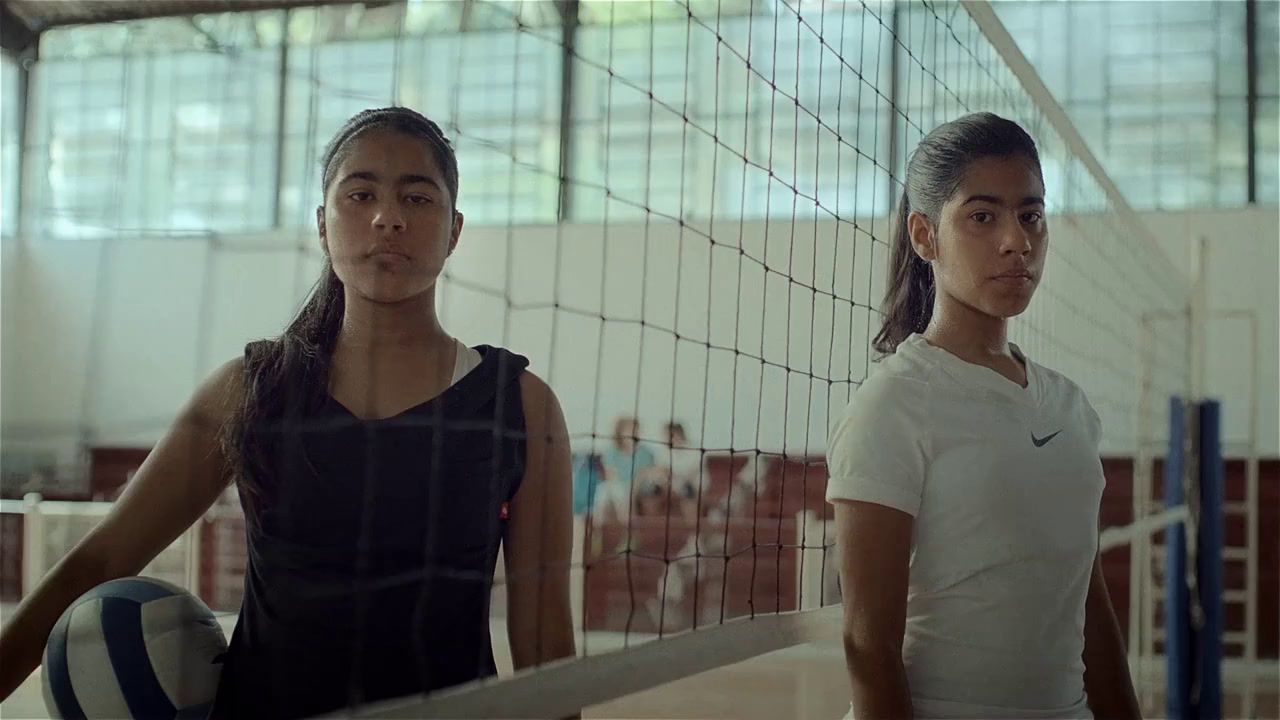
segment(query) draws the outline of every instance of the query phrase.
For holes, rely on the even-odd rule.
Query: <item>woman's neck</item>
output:
[[[357,416],[364,418],[390,417],[438,395],[449,387],[457,362],[455,342],[442,328],[436,315],[431,293],[400,303],[377,303],[358,297],[348,291],[344,313],[330,367],[328,387],[330,394]]]
[[[990,316],[940,292],[935,303],[931,319],[923,334],[929,343],[967,361],[979,364],[989,364],[993,359],[1011,357],[1007,335],[1007,319]]]
[[[440,324],[436,311],[433,290],[419,296],[397,303],[380,303],[371,301],[347,290],[343,318],[337,340],[338,349],[359,349],[369,352],[400,352],[409,351],[430,352],[450,348],[453,341]]]

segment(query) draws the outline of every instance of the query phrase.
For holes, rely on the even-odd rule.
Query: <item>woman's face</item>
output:
[[[616,437],[619,443],[624,447],[629,449],[634,446],[634,439],[639,430],[638,422],[634,420],[622,420],[617,423],[616,428]]]
[[[326,192],[324,205],[316,210],[321,241],[338,277],[349,290],[377,303],[395,303],[408,300],[431,290],[443,269],[444,262],[457,244],[464,217],[453,210],[453,200],[427,141],[396,131],[374,129],[351,140]]]
[[[668,438],[669,444],[673,447],[685,447],[687,443],[687,439],[685,436],[683,431],[679,429],[670,429],[668,432]]]
[[[984,314],[1001,319],[1018,315],[1027,308],[1042,275],[1048,243],[1047,223],[1044,214],[1044,189],[1036,164],[1025,156],[988,157],[972,162],[956,192],[945,202],[936,225],[917,213],[912,215],[910,227],[913,245],[920,256],[931,262],[940,300],[951,299]]]

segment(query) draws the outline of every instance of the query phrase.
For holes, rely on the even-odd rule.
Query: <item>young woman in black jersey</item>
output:
[[[203,383],[135,476],[109,516],[50,572],[13,615],[0,638],[0,698],[8,696],[39,663],[45,639],[62,611],[81,594],[106,580],[135,574],[205,512],[232,479],[237,483],[246,513],[249,556],[243,607],[222,671],[214,717],[302,717],[452,686],[495,674],[489,631],[489,598],[499,545],[505,555],[509,640],[517,669],[574,654],[568,585],[571,541],[570,455],[564,419],[556,396],[519,355],[494,347],[467,348],[448,334],[437,317],[434,291],[445,262],[459,242],[464,217],[457,209],[458,167],[451,146],[434,122],[406,108],[385,108],[356,114],[337,134],[324,154],[318,233],[327,260],[322,277],[298,316],[279,338],[252,344]]]

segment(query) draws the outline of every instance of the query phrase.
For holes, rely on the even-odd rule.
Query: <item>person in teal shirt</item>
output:
[[[626,519],[629,515],[630,505],[634,497],[634,479],[640,471],[654,466],[655,458],[652,449],[638,443],[639,425],[637,418],[624,416],[616,420],[612,445],[602,453],[603,480],[596,492],[595,511],[599,519]]]

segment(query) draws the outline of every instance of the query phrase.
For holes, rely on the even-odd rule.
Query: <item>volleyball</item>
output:
[[[212,611],[199,599],[175,585],[155,579],[132,577],[109,581],[81,596],[59,619],[48,640],[44,657],[43,689],[47,708],[52,718],[176,718],[205,717],[217,690],[226,639]]]

